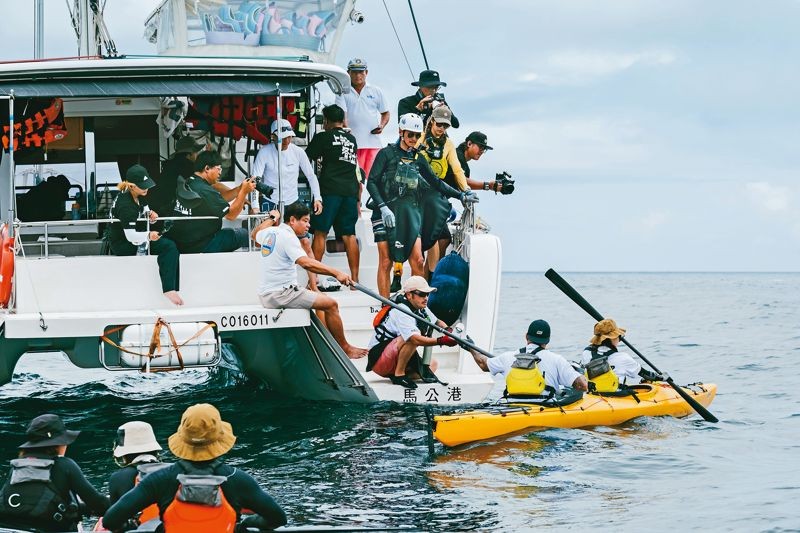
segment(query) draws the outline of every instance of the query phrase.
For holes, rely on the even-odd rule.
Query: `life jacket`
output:
[[[528,353],[525,348],[521,348],[513,364],[506,377],[506,389],[503,396],[521,397],[540,396],[546,387],[544,376],[537,363],[542,360],[536,354],[545,348],[539,346],[532,352]]]
[[[41,148],[52,142],[61,140],[68,136],[64,121],[63,108],[63,101],[59,98],[53,98],[46,107],[26,118],[14,124],[14,151],[24,148]],[[9,127],[4,125],[2,139],[3,149],[7,150],[9,146]]]
[[[613,347],[608,351],[602,354],[598,352],[599,346],[595,345],[590,345],[585,349],[590,351],[592,355],[590,362],[585,365],[585,372],[589,381],[588,386],[590,392],[611,393],[618,392],[620,385],[618,377],[608,362],[609,355],[617,352],[617,349]]]
[[[148,462],[144,463],[136,464],[137,474],[134,482],[134,486],[138,485],[140,481],[150,474],[169,466],[169,463],[153,462]],[[159,509],[157,504],[152,504],[143,510],[142,510],[138,519],[139,523],[142,524],[154,518],[159,518],[160,514]]]
[[[269,127],[277,117],[277,97],[271,96],[254,95],[245,97],[241,96],[201,97],[191,99],[191,112],[187,120],[194,123],[196,128],[208,131],[217,136],[238,140],[245,135],[249,138],[263,145],[270,143]],[[282,97],[282,117],[289,121],[297,135],[304,135],[307,122],[305,115],[305,106],[295,97]]]
[[[167,506],[162,517],[165,533],[197,533],[201,531],[210,531],[222,533],[231,533],[235,531],[237,520],[237,513],[227,500],[221,488],[227,477],[212,474],[222,462],[216,460],[204,468],[199,468],[188,462],[182,460],[175,463],[186,473],[177,475],[179,486],[172,502]]]
[[[377,340],[381,343],[387,343],[397,337],[397,334],[391,332],[386,328],[385,323],[392,308],[390,305],[384,305],[375,317],[373,323]],[[416,309],[412,306],[403,293],[399,293],[393,299],[398,305],[402,305],[420,318],[416,320],[417,327],[423,336],[430,336],[432,327],[424,321],[429,321],[429,316],[425,309]]]
[[[64,500],[51,478],[51,471],[55,461],[50,459],[31,457],[12,459],[10,475],[0,490],[0,514],[6,519],[30,526],[51,528],[55,526],[63,526],[64,530],[73,529],[79,517],[78,508],[76,502]]]
[[[438,178],[443,179],[446,177],[449,168],[449,164],[444,154],[445,147],[447,140],[446,134],[439,140],[431,136],[426,135],[424,148],[421,153],[429,163],[431,168]]]

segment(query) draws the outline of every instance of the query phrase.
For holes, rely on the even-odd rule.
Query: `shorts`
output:
[[[371,218],[373,232],[374,238],[374,242],[388,242],[388,237],[387,233],[381,214],[379,210],[373,210]]]
[[[269,292],[263,295],[259,295],[259,299],[263,307],[270,309],[311,309],[317,297],[317,293],[301,287],[295,286],[292,286]]]
[[[357,157],[359,166],[363,169],[365,174],[365,178],[369,176],[370,171],[378,152],[382,149],[380,148],[357,148]]]
[[[402,337],[397,337],[387,344],[377,361],[372,365],[371,370],[382,377],[388,377],[394,374],[398,359],[400,346],[402,342]],[[406,366],[405,373],[410,375],[419,374],[421,362],[421,359],[417,353],[414,353]]]
[[[319,232],[327,234],[332,226],[337,236],[350,235],[355,235],[355,226],[358,219],[358,200],[356,197],[335,195],[325,195],[323,198],[323,212],[319,215],[312,215],[311,220],[311,228],[313,232]]]

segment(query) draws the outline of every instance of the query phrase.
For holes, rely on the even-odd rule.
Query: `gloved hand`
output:
[[[660,375],[660,377],[659,381],[665,381],[665,382],[671,379],[668,373],[663,371],[662,371]]]
[[[382,206],[380,209],[381,216],[384,224],[387,229],[395,227],[395,217],[391,210],[386,206]]]
[[[440,346],[457,346],[458,344],[456,340],[451,337],[446,335],[443,335],[437,338],[437,345]]]
[[[463,205],[469,204],[473,204],[479,202],[479,199],[476,193],[470,190],[471,191],[465,191],[461,193],[460,199]]]

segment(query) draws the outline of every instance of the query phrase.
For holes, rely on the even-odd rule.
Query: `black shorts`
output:
[[[313,232],[321,232],[327,234],[332,226],[337,236],[350,235],[355,235],[355,226],[358,219],[358,198],[349,196],[326,195],[322,197],[323,201],[323,209],[321,215],[312,215],[311,220],[311,228]]]

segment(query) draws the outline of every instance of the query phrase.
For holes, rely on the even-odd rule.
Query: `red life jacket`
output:
[[[24,148],[41,148],[52,142],[58,141],[66,137],[67,131],[64,124],[63,107],[63,101],[59,98],[54,98],[47,107],[14,124],[14,151]],[[3,126],[2,146],[7,150],[9,146],[9,126]]]
[[[165,510],[162,518],[165,533],[196,533],[203,531],[226,533],[233,533],[236,527],[237,519],[237,513],[227,500],[220,486],[226,481],[226,477],[206,473],[200,474],[178,474],[179,486],[174,499]],[[186,472],[201,472],[183,461],[176,463]],[[213,472],[216,463],[211,463],[209,471]]]
[[[263,96],[258,95],[249,97],[237,96],[226,96],[215,98],[194,98],[191,102],[191,111],[186,120],[195,123],[196,128],[208,131],[217,136],[238,140],[245,135],[262,145],[269,143],[269,127],[277,116],[277,98],[273,96]],[[283,117],[287,119],[295,130],[301,122],[300,107],[296,97],[282,97]]]

